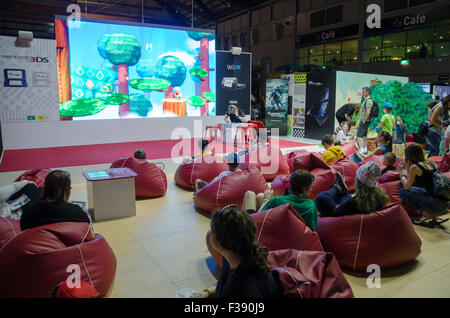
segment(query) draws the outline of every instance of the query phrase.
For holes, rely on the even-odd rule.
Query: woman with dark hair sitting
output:
[[[86,222],[90,223],[90,218],[86,212],[79,206],[68,202],[71,191],[71,184],[70,175],[68,172],[60,170],[54,170],[48,174],[45,180],[43,189],[42,189],[40,201],[34,205],[31,209],[25,210],[22,215],[20,220],[20,224],[22,231],[32,228],[48,224],[63,222]],[[93,239],[95,236],[91,226],[91,236],[86,239]]]
[[[376,187],[377,181],[381,174],[380,167],[374,162],[370,161],[359,167],[356,173],[356,193],[353,197],[349,194],[341,173],[336,173],[337,179],[336,183],[332,186],[330,190],[319,193],[316,198],[316,204],[321,217],[335,217],[356,214],[367,214],[376,211],[380,209],[390,202],[388,195],[383,189]]]
[[[268,249],[262,248],[255,242],[257,230],[256,226],[248,213],[236,206],[228,206],[213,213],[211,221],[211,230],[208,234],[207,239],[213,248],[214,248],[223,255],[223,263],[221,272],[216,286],[205,289],[202,293],[195,294],[193,297],[230,298],[276,298],[282,296],[283,290],[276,271],[270,271],[267,263]]]
[[[421,214],[420,219],[413,221],[418,224],[447,212],[449,205],[447,199],[434,194],[434,190],[433,173],[438,170],[437,166],[431,161],[425,161],[423,149],[419,146],[414,144],[407,147],[405,151],[405,160],[406,166],[402,165],[399,166],[403,188],[398,192],[401,199]]]

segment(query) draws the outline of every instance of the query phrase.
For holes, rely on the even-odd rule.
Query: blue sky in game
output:
[[[195,83],[189,73],[190,69],[196,67],[195,64],[198,60],[193,54],[194,50],[200,47],[200,42],[190,38],[185,30],[167,29],[159,27],[154,27],[104,23],[81,21],[80,28],[69,28],[70,61],[71,73],[80,66],[101,69],[101,66],[105,61],[100,55],[97,49],[97,43],[101,36],[106,34],[123,33],[127,33],[136,37],[141,45],[141,56],[140,61],[145,60],[150,60],[152,65],[156,65],[159,58],[168,55],[176,56],[182,60],[187,69],[185,82],[180,86],[184,99],[195,95]],[[165,96],[163,92],[150,92],[149,97],[153,105],[153,110],[147,117],[156,117],[163,116],[161,101]],[[112,106],[98,114],[93,116],[84,117],[83,119],[118,118],[116,114],[117,107]],[[215,69],[215,40],[209,42],[209,61],[211,69]],[[200,116],[199,108],[195,108],[189,105],[187,107],[188,116]],[[129,67],[129,76],[130,80],[140,78],[136,71],[136,65]],[[213,70],[210,74],[210,89],[215,92],[215,73]],[[129,94],[138,93],[142,94],[142,92],[129,87]],[[214,105],[210,105],[210,109]]]

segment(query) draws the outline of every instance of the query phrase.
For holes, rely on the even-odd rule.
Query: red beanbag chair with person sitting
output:
[[[20,226],[20,222],[17,220],[11,220],[1,217],[0,218],[0,249],[1,249],[3,245],[7,243],[10,239],[14,238],[17,234],[21,232]]]
[[[125,158],[116,160],[111,164],[110,168],[129,168],[137,174],[135,178],[135,186],[136,198],[150,198],[163,196],[167,189],[167,177],[163,170],[146,159],[138,159],[131,157],[126,159]]]
[[[384,189],[388,195],[391,201],[391,203],[395,203],[403,207],[410,217],[418,216],[419,214],[417,211],[407,204],[403,202],[399,195],[399,191],[404,187],[400,179],[400,171],[388,171],[381,176],[378,181],[378,187]]]
[[[319,238],[316,232],[312,231],[299,214],[288,204],[285,204],[277,207],[252,214],[251,216],[257,228],[256,240],[262,247],[266,247],[270,251],[282,249],[292,249],[312,251],[323,251]],[[208,249],[220,268],[222,264],[222,255],[209,245],[208,240],[206,240]]]
[[[400,205],[396,204],[389,204],[381,210],[367,214],[348,215],[339,217],[320,217],[317,226],[317,232],[321,242],[325,251],[333,253],[341,267],[355,271],[366,271],[368,265],[377,264],[383,269],[400,265],[413,260],[420,254],[422,242],[414,230],[408,215]]]
[[[442,158],[442,159],[439,163],[438,161],[438,166],[441,173],[448,172],[450,171],[450,153],[446,153]]]
[[[242,170],[248,170],[249,167],[255,167],[259,169],[267,181],[271,181],[272,180],[279,175],[285,175],[290,173],[288,164],[279,147],[273,144],[266,144],[266,145],[251,151],[245,155],[240,158],[240,163],[239,168]]]
[[[215,211],[228,205],[235,204],[242,208],[242,202],[246,192],[250,190],[256,193],[264,193],[268,188],[268,186],[260,171],[256,168],[251,168],[247,171],[241,171],[235,172],[231,175],[225,176],[220,179],[209,184],[197,191],[194,198],[194,203],[198,210],[211,214]]]
[[[333,254],[319,251],[315,251],[288,249],[283,249],[270,252],[268,258],[268,264],[271,270],[276,270],[279,274],[279,278],[284,290],[283,296],[289,298],[353,298],[354,296],[351,287],[342,272],[337,261]]]
[[[228,167],[226,161],[223,157],[219,156],[211,155],[204,155],[206,156],[199,157],[194,160],[184,163],[180,164],[177,169],[174,176],[175,182],[179,186],[185,188],[191,189],[195,189],[195,180],[200,179],[206,182],[210,182],[222,172],[228,170]]]
[[[53,169],[49,169],[45,168],[43,169],[37,169],[29,170],[25,172],[17,178],[14,182],[25,180],[31,181],[35,183],[37,187],[43,187],[46,177],[52,170]]]
[[[0,298],[35,298],[50,297],[50,292],[59,284],[69,278],[76,278],[77,269],[80,274],[79,279],[90,283],[99,293],[102,298],[107,294],[113,282],[117,264],[115,255],[108,243],[101,235],[96,234],[95,239],[90,241],[85,241],[84,238],[89,230],[89,224],[84,222],[62,222],[36,227],[19,233],[0,248],[0,287]]]
[[[313,201],[318,194],[323,191],[329,190],[331,185],[336,181],[336,170],[324,162],[318,154],[306,152],[300,152],[292,160],[293,171],[300,169],[308,171],[315,177],[310,194],[307,197]],[[279,176],[272,181],[271,188],[275,196],[280,196],[285,195],[285,191],[290,188],[290,176]]]
[[[369,161],[373,161],[374,162],[379,166],[380,170],[382,170],[387,167],[383,165],[383,163],[384,155],[371,155],[365,159],[358,164],[359,167],[363,165]]]
[[[343,158],[338,160],[331,164],[329,165],[333,168],[343,176],[345,183],[347,186],[349,192],[354,192],[356,188],[355,187],[355,182],[356,172],[358,168],[357,164],[347,159]]]

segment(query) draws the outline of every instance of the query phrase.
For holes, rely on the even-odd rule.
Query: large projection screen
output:
[[[59,77],[65,64],[69,65],[67,84],[70,94],[60,88],[60,114],[62,119],[82,120],[95,119],[206,116],[215,116],[215,35],[213,30],[184,29],[180,28],[145,24],[116,22],[90,19],[83,19],[76,25],[73,21],[67,25],[66,21],[57,17],[55,22],[58,47]],[[58,84],[64,87],[64,81],[60,79]],[[64,56],[64,44],[68,50]]]

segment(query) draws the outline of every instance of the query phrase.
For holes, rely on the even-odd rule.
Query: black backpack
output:
[[[439,197],[444,200],[449,201],[450,199],[450,179],[449,179],[440,172],[438,167],[437,166],[434,162],[431,162],[432,166],[434,167],[434,171],[432,172],[433,188],[433,195]]]
[[[369,98],[373,101],[373,105],[370,111],[369,121],[370,120],[377,118],[378,118],[379,114],[379,106],[377,102],[371,98]]]

